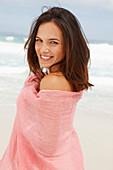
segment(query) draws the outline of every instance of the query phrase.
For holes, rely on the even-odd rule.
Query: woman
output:
[[[28,77],[17,99],[17,112],[13,129],[10,141],[5,153],[0,163],[0,170],[84,170],[83,158],[81,148],[78,137],[73,126],[73,120],[77,103],[82,96],[83,90],[86,90],[93,85],[88,82],[88,70],[87,66],[90,58],[89,50],[85,39],[78,21],[72,13],[65,9],[57,7],[54,7],[41,14],[33,24],[31,28],[29,37],[25,45],[27,49],[27,58],[31,74]],[[50,71],[47,73],[43,73],[42,68],[46,68]]]

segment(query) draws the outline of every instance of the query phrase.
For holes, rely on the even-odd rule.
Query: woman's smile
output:
[[[41,60],[44,61],[48,61],[52,59],[53,57],[53,56],[41,55],[40,56]]]

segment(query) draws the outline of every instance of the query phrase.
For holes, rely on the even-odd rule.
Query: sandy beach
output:
[[[107,102],[109,103],[107,98],[106,96],[106,101],[103,97],[104,94],[99,89],[99,93],[95,87],[92,91],[86,92],[84,93],[83,98],[79,101],[75,115],[74,124],[74,126],[79,137],[83,153],[84,159],[85,170],[113,170],[113,116],[111,110],[112,112],[113,106],[111,105],[107,106]],[[4,104],[0,105],[0,160],[2,157],[4,152],[9,141],[12,129],[15,116],[16,112],[16,104],[14,105],[2,105]],[[102,105],[105,103],[106,103],[106,108],[105,105],[103,110]],[[108,92],[110,93],[110,89]],[[97,96],[99,95],[100,97]],[[104,113],[103,112],[104,109]]]
[[[76,126],[76,130],[79,136],[80,141],[82,148],[84,158],[85,170],[112,170],[113,168],[113,117],[101,116],[93,115],[93,116],[89,114],[85,114],[82,112],[79,111],[82,109],[78,109],[79,113],[77,112],[75,120]],[[81,106],[83,106],[82,103]]]

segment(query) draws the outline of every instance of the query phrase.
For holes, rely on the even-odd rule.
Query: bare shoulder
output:
[[[72,86],[66,79],[62,74],[62,73],[57,75],[55,72],[55,74],[53,73],[49,73],[51,74],[47,75],[41,80],[40,85],[40,90],[45,89],[52,90],[56,90],[69,91],[73,91]]]

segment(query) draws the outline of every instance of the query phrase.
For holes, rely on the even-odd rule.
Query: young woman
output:
[[[27,49],[27,57],[30,70],[30,74],[25,82],[24,86],[19,95],[17,101],[17,112],[13,129],[10,141],[5,153],[0,163],[0,170],[84,170],[84,166],[83,157],[79,140],[73,125],[74,116],[77,103],[82,96],[83,91],[92,86],[88,80],[88,62],[90,58],[90,55],[86,40],[79,23],[76,17],[66,9],[57,7],[53,7],[42,13],[34,23],[31,28],[29,37],[25,45]],[[49,71],[46,74],[41,70],[46,67]]]

